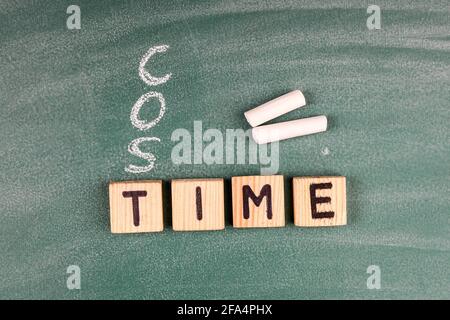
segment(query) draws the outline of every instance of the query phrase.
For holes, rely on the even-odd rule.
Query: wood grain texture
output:
[[[283,176],[246,176],[232,177],[232,195],[233,217],[233,227],[238,228],[256,228],[279,227],[285,226],[284,190],[284,181]],[[268,195],[263,197],[259,206],[255,205],[255,202],[244,196],[243,188],[248,185],[256,196],[262,196],[261,191],[265,185],[270,185],[271,189],[271,207],[272,217],[268,219]],[[245,219],[244,212],[245,201],[249,202],[249,217]]]
[[[156,232],[162,231],[164,227],[163,225],[162,180],[144,180],[141,181],[110,182],[109,187],[110,219],[111,229],[111,233],[133,233]],[[124,197],[123,192],[144,191],[147,195],[138,198],[139,208],[139,226],[134,225],[133,208],[133,202],[131,197]]]
[[[224,229],[225,225],[224,200],[224,184],[223,179],[179,179],[171,181],[172,199],[172,222],[173,230],[178,231],[195,231],[218,230]],[[197,196],[197,187],[201,190],[200,194],[201,200],[198,204]],[[201,211],[197,210],[197,205],[201,205]],[[200,213],[201,217],[198,216]]]
[[[320,227],[339,226],[347,224],[346,193],[346,177],[293,177],[293,197],[294,219],[294,224],[303,227]],[[312,192],[316,198],[321,197],[325,197],[329,198],[330,202],[316,204],[318,214],[326,212],[334,212],[333,217],[328,217],[314,218],[312,204]],[[324,184],[329,184],[323,188],[311,192],[310,187],[313,185],[321,185]]]

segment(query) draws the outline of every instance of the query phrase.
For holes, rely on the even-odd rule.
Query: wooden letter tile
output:
[[[172,218],[173,230],[178,231],[220,230],[225,228],[224,197],[224,184],[223,179],[181,179],[177,180],[172,180],[171,186],[172,194]]]
[[[162,193],[162,180],[142,180],[140,181],[112,182],[109,185],[110,215],[111,229],[111,233],[128,233],[157,232],[163,230],[163,216]]]
[[[233,226],[237,228],[256,227],[281,227],[285,226],[284,195],[284,187],[283,176],[243,176],[239,177],[232,177],[232,192],[233,214]]]
[[[303,227],[321,227],[346,225],[347,221],[346,204],[346,177],[295,177],[293,180],[293,194],[294,216],[294,224]]]

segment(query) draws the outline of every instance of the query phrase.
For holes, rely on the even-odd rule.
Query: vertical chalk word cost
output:
[[[139,130],[144,131],[151,129],[159,123],[165,114],[166,104],[164,97],[160,92],[154,91],[149,91],[141,96],[135,103],[132,108],[130,115],[130,120],[133,126]],[[125,168],[125,172],[136,173],[142,173],[147,172],[153,169],[155,165],[156,157],[150,152],[145,152],[141,151],[140,144],[146,142],[160,142],[159,137],[150,136],[137,138],[131,141],[128,146],[128,152],[133,155],[146,161],[147,165],[141,166],[130,164]],[[142,58],[139,64],[139,76],[145,84],[151,87],[163,84],[169,80],[172,74],[168,73],[163,76],[159,77],[154,76],[147,71],[145,67],[151,57],[158,53],[163,53],[167,51],[169,47],[168,45],[158,45],[150,48]],[[156,99],[159,104],[159,112],[157,117],[152,120],[146,120],[139,118],[140,111],[144,104],[148,103],[152,99]]]

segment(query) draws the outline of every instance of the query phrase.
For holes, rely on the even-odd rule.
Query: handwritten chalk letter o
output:
[[[143,131],[151,128],[155,126],[161,119],[164,115],[165,111],[165,100],[162,94],[157,92],[148,92],[140,97],[131,110],[130,119],[133,126]],[[139,119],[139,112],[144,103],[150,100],[152,98],[157,98],[160,103],[160,108],[159,115],[153,120],[149,122],[144,121]]]
[[[160,142],[160,139],[156,137],[142,137],[134,140],[129,143],[128,149],[129,153],[143,159],[147,160],[149,164],[146,166],[140,166],[130,165],[124,170],[131,173],[141,173],[149,171],[153,169],[156,158],[152,153],[148,152],[142,152],[139,147],[140,143],[147,141],[155,141]]]
[[[162,53],[166,52],[169,47],[168,45],[161,45],[159,46],[155,46],[150,48],[147,52],[142,58],[139,65],[139,75],[144,82],[150,86],[156,86],[163,83],[167,82],[170,78],[172,74],[170,73],[169,73],[162,77],[156,77],[152,76],[149,72],[145,70],[145,66],[150,58],[156,53]]]

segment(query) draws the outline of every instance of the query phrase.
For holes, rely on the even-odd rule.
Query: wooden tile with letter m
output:
[[[232,192],[233,214],[233,226],[237,228],[266,227],[281,227],[285,226],[284,196],[284,183],[283,176],[243,176],[239,177],[232,177]]]

